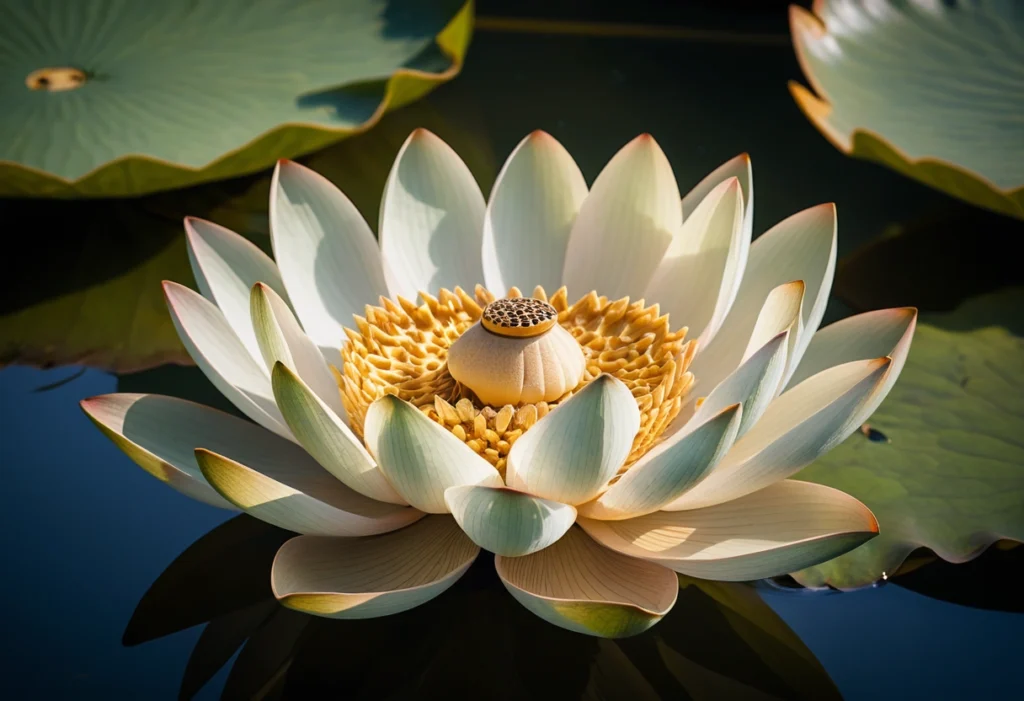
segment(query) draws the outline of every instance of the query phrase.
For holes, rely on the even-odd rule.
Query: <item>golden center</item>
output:
[[[643,299],[632,303],[627,297],[613,302],[592,292],[570,305],[564,287],[549,297],[539,286],[525,302],[520,290],[512,287],[506,300],[498,300],[486,289],[478,285],[472,295],[461,289],[441,290],[436,297],[421,292],[422,305],[403,298],[381,300],[381,306],[366,306],[365,316],[355,316],[356,329],[345,328],[347,339],[342,348],[342,371],[334,370],[353,431],[361,437],[367,408],[384,394],[392,394],[411,403],[490,462],[504,475],[508,453],[515,441],[539,419],[598,376],[607,373],[622,381],[633,395],[641,414],[641,424],[623,470],[647,452],[677,415],[694,378],[687,370],[697,347],[693,341],[684,341],[687,329],[670,330],[668,315],[661,315],[658,305],[645,306]],[[537,310],[538,323],[562,326],[580,345],[586,364],[580,383],[557,400],[490,406],[453,378],[446,365],[449,348],[476,323],[496,325],[502,335],[500,309]],[[487,321],[485,310],[492,309],[496,321]]]

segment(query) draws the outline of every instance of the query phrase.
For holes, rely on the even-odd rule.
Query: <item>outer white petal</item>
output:
[[[284,417],[299,443],[327,470],[353,490],[378,501],[403,505],[407,503],[392,487],[361,442],[335,412],[312,391],[292,370],[279,363],[272,370],[272,384],[275,398]]]
[[[298,375],[334,413],[344,421],[347,417],[342,403],[338,386],[331,374],[324,357],[313,341],[304,333],[286,303],[268,286],[258,283],[252,289],[250,303],[252,322],[266,367],[271,370],[278,361]]]
[[[563,536],[576,520],[576,509],[572,506],[536,497],[506,488],[495,488],[470,485],[450,488],[445,491],[445,501],[458,524],[477,545],[496,554],[512,557],[523,556],[546,548]]]
[[[294,162],[279,161],[272,177],[270,204],[270,225],[274,254],[294,309],[306,332],[322,350],[326,358],[335,359],[344,339],[342,328],[353,324],[352,315],[362,313],[366,304],[373,303],[387,293],[378,246],[365,220],[348,198],[324,177]]]
[[[527,556],[512,558],[496,556],[495,563],[497,571],[507,589],[524,607],[550,623],[575,632],[606,638],[628,637],[645,631],[662,619],[675,604],[679,587],[676,575],[662,566],[621,555],[598,545],[579,529],[573,527],[558,541],[549,547]]]
[[[570,398],[560,404],[516,441],[509,453],[506,476],[509,485],[515,489],[559,502],[576,505],[592,499],[615,475],[627,457],[640,424],[640,414],[635,400],[624,383],[605,373]]]
[[[273,593],[288,608],[319,616],[340,619],[374,618],[402,612],[427,602],[445,591],[463,575],[478,555],[479,549],[457,526],[451,518],[431,516],[399,531],[371,538],[330,538],[307,536],[292,539],[283,545],[275,558],[271,574]]]
[[[687,425],[697,425],[703,423],[729,406],[738,403],[743,405],[743,414],[737,436],[742,436],[754,425],[777,395],[785,368],[788,354],[790,331],[786,330],[772,338],[715,388],[702,402]],[[674,439],[674,435],[665,440],[666,444]]]
[[[741,423],[742,410],[740,404],[734,404],[702,424],[689,431],[677,441],[658,446],[629,469],[622,477],[597,499],[579,507],[581,517],[606,520],[617,520],[635,517],[656,511],[677,498],[706,475],[726,453],[733,444]]]
[[[171,317],[182,343],[192,358],[216,388],[244,413],[258,423],[284,437],[292,438],[273,400],[269,377],[263,365],[258,363],[245,348],[216,306],[194,291],[174,282],[164,281],[163,287]]]
[[[905,363],[916,326],[917,310],[913,308],[895,308],[864,313],[834,323],[817,332],[812,339],[805,354],[790,383],[793,386],[831,366],[851,361],[887,355],[893,360],[885,380],[873,396],[871,401],[861,408],[858,417],[863,422],[874,412],[894,385]]]
[[[211,408],[180,399],[158,395],[124,393],[91,397],[80,402],[82,409],[103,433],[147,472],[185,495],[220,508],[235,509],[232,505],[221,497],[207,482],[194,458],[193,450],[197,444],[207,444],[223,450],[248,449],[252,440],[261,445],[281,443],[281,439],[250,423]]]
[[[683,223],[680,233],[671,243],[644,294],[646,301],[658,303],[662,312],[667,313],[676,325],[685,325],[692,330],[702,346],[708,342],[724,319],[739,284],[740,268],[749,245],[749,235],[744,239],[742,192],[738,179],[733,177],[717,185]]]
[[[423,517],[422,513],[411,508],[382,503],[368,498],[350,489],[327,472],[295,444],[286,444],[285,448],[261,452],[249,451],[227,455],[200,448],[195,449],[195,458],[208,482],[229,502],[253,516],[273,525],[302,534],[350,537],[373,535],[397,530]]]
[[[385,187],[380,216],[380,241],[385,277],[391,295],[414,299],[420,290],[435,294],[442,287],[451,289],[458,285],[469,290],[484,281],[481,259],[482,233],[485,208],[484,198],[470,171],[454,151],[437,136],[422,128],[413,132],[400,150]]]
[[[878,523],[865,505],[843,492],[817,484],[787,480],[727,503],[691,511],[654,513],[635,519],[611,522],[580,519],[582,528],[602,545],[629,556],[647,559],[691,576],[728,581],[752,580],[784,574],[823,562],[851,550],[878,534]]]
[[[254,359],[260,360],[260,352],[249,316],[249,291],[254,284],[261,282],[286,298],[280,274],[274,261],[255,245],[233,231],[208,221],[187,216],[184,221],[191,267],[202,295],[218,306],[230,326]]]
[[[616,154],[598,176],[581,208],[571,233],[566,254],[563,281],[572,299],[597,289],[611,300],[624,297],[641,298],[651,277],[669,246],[680,230],[682,219],[681,202],[673,171],[665,155],[651,136],[645,134],[633,140]]]
[[[521,141],[506,162],[496,181],[487,207],[483,232],[483,266],[486,285],[490,290],[503,291],[513,286],[529,291],[539,285],[552,292],[562,286],[562,275],[569,234],[587,192],[586,181],[572,157],[558,141],[544,131],[535,131]]]
[[[367,411],[363,428],[366,445],[390,483],[403,498],[418,509],[431,513],[449,513],[444,497],[445,490],[452,486],[475,485],[500,487],[504,484],[494,467],[448,431],[428,418],[412,405],[392,395],[386,395],[373,403]]]
[[[836,252],[836,221],[834,204],[824,204],[802,211],[781,222],[756,240],[751,246],[745,274],[734,304],[715,338],[698,355],[691,367],[701,391],[708,391],[739,366],[764,301],[773,288],[788,281],[801,280],[806,284],[801,320],[804,326],[794,344],[791,367],[795,366],[823,316],[834,273]]]
[[[742,437],[708,477],[665,508],[669,510],[693,509],[721,503],[749,494],[790,476],[844,440],[861,424],[858,415],[884,380],[891,363],[889,357],[843,364],[824,371],[778,397],[769,405],[762,418]]]

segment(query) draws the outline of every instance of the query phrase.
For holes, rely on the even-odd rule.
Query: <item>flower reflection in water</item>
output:
[[[125,645],[137,645],[206,623],[183,672],[180,698],[191,698],[236,654],[221,698],[317,698],[341,694],[351,699],[488,698],[637,699],[690,698],[828,699],[841,697],[822,665],[750,585],[681,578],[678,604],[660,625],[641,635],[617,641],[594,638],[547,625],[509,598],[488,559],[480,558],[451,590],[418,608],[395,615],[365,620],[330,620],[286,609],[274,600],[268,574],[278,547],[294,535],[242,514],[205,534],[169,565],[141,599],[123,637]]]

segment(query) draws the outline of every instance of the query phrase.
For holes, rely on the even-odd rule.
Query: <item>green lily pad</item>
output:
[[[448,106],[441,110],[428,99],[386,115],[373,129],[296,160],[333,182],[353,202],[374,232],[378,230],[378,217],[385,184],[398,152],[415,128],[426,128],[439,136],[459,154],[484,192],[488,192],[497,175],[498,160],[492,149],[484,126],[473,117],[473,105]],[[269,208],[272,168],[256,175],[214,183],[191,189],[157,194],[145,199],[145,207],[165,217],[179,220],[186,215],[196,216],[212,221],[258,241],[269,241]]]
[[[848,154],[877,162],[970,203],[1024,219],[1024,102],[1024,15],[1016,2],[971,2],[963,0],[944,2],[892,2],[855,3],[844,0],[815,0],[812,13],[794,5],[790,11],[793,42],[804,73],[817,95],[798,83],[790,83],[790,91],[805,114],[835,146]]]
[[[121,373],[135,372],[165,363],[192,365],[168,315],[160,282],[166,279],[194,287],[181,220],[186,215],[196,215],[230,227],[270,253],[268,204],[271,172],[146,197],[117,201],[50,201],[37,199],[0,201],[0,212],[10,221],[32,221],[39,231],[75,232],[58,251],[49,237],[25,237],[19,252],[19,263],[0,283],[0,365],[15,363],[42,366],[80,364]],[[455,123],[422,101],[384,117],[375,128],[302,159],[344,189],[374,227],[387,174],[402,143],[416,126],[426,126],[464,153],[475,176],[487,186],[496,174],[495,158],[481,137],[481,130],[462,117]],[[223,404],[223,397],[215,391],[202,403]]]
[[[129,372],[165,363],[192,364],[178,338],[168,314],[160,283],[164,278],[194,285],[180,220],[163,219],[143,210],[136,201],[104,202],[49,202],[23,200],[0,202],[0,210],[8,221],[31,221],[39,232],[74,232],[59,238],[59,245],[49,236],[22,236],[17,262],[4,278],[0,307],[0,366],[13,363],[47,367],[72,363],[121,372]]]
[[[271,0],[168,0],[157,3],[113,4],[104,0],[14,0],[5,4],[0,37],[0,103],[0,195],[79,197],[139,195],[254,172],[270,166],[276,159],[308,153],[375,124],[385,112],[411,102],[458,73],[471,34],[472,3],[465,0]]]
[[[872,509],[880,523],[880,535],[846,555],[793,575],[804,586],[850,589],[869,584],[893,574],[914,548],[927,547],[949,562],[968,562],[996,540],[1024,541],[1024,337],[1024,288],[1012,288],[969,300],[952,312],[922,315],[903,373],[884,403],[872,417],[870,437],[860,432],[801,472],[797,478],[832,486],[852,494]]]

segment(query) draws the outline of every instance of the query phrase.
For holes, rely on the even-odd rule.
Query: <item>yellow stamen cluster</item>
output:
[[[661,315],[657,304],[646,308],[643,300],[631,303],[627,297],[613,302],[592,292],[570,306],[564,287],[549,298],[540,286],[531,296],[551,305],[557,313],[557,322],[580,343],[587,365],[581,384],[556,402],[497,407],[486,406],[449,374],[446,363],[448,347],[481,318],[484,308],[494,300],[494,295],[478,285],[472,296],[461,289],[443,290],[435,297],[421,292],[421,306],[400,297],[395,301],[383,298],[379,307],[366,306],[366,317],[355,317],[357,329],[346,329],[347,341],[341,350],[343,371],[335,371],[353,430],[361,437],[366,411],[371,403],[385,394],[394,394],[418,407],[425,415],[445,427],[504,474],[508,452],[518,437],[549,411],[602,373],[612,374],[630,389],[641,412],[641,425],[626,463],[627,467],[650,449],[678,412],[694,378],[687,370],[696,349],[694,341],[684,342],[686,327],[671,332],[667,315]],[[514,298],[523,295],[513,287],[508,296]]]

